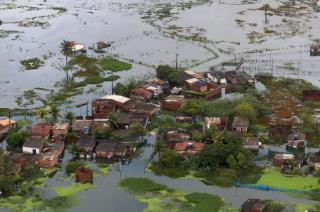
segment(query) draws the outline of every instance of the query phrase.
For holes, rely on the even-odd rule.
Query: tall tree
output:
[[[64,71],[66,72],[67,80],[67,81],[69,80],[68,67],[68,58],[72,56],[73,53],[70,45],[70,41],[63,40],[61,44],[60,43],[60,47],[61,51],[60,51],[65,57],[65,62]]]
[[[49,112],[51,116],[52,120],[52,121],[56,122],[57,121],[59,116],[60,116],[59,113],[60,112],[58,107],[56,105],[52,105],[50,108]]]
[[[69,111],[65,114],[65,119],[69,122],[70,126],[72,125],[73,121],[75,118],[75,116],[73,112]]]
[[[2,154],[0,154],[0,175],[6,176],[11,175],[15,173],[16,169],[14,164],[8,155]]]
[[[110,125],[111,129],[118,129],[119,127],[119,125],[116,114],[115,113],[111,113],[108,118],[108,122]]]
[[[37,110],[37,115],[40,119],[42,121],[46,123],[47,123],[48,114],[48,110],[44,108],[40,108],[42,109]]]
[[[172,67],[168,65],[160,65],[156,68],[156,72],[157,78],[158,78],[165,81],[168,81],[171,85],[178,84],[178,81],[177,70]]]

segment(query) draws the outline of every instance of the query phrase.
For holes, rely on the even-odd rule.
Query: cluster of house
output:
[[[30,135],[25,140],[22,147],[22,153],[18,153],[13,155],[13,161],[17,166],[22,168],[30,163],[36,164],[37,166],[42,168],[47,167],[52,167],[58,164],[65,149],[65,139],[69,130],[69,124],[65,123],[54,123],[56,124],[48,123],[38,123],[33,126],[30,130]]]
[[[307,157],[304,157],[304,155],[300,155],[289,153],[276,153],[273,159],[273,166],[281,168],[281,171],[285,173],[287,172],[291,172],[296,167],[308,167],[311,169],[316,170],[320,170],[320,154],[318,153],[311,153],[307,154]]]
[[[254,84],[254,79],[249,75],[245,72],[237,71],[228,71],[224,72],[220,71],[214,71],[214,70],[206,72],[196,72],[190,70],[178,72],[178,77],[181,83],[187,88],[186,92],[181,91],[184,93],[190,94],[190,90],[194,94],[202,94],[206,99],[217,98],[223,96],[227,93],[232,92],[236,86],[242,83],[249,83]],[[174,91],[177,89],[173,90]]]
[[[68,47],[71,51],[72,53],[76,55],[77,54],[82,53],[82,54],[87,52],[86,46],[83,44],[79,42],[75,41],[68,41]],[[98,41],[100,42],[97,42],[97,49],[100,50],[102,50],[111,47],[111,43],[102,41]]]

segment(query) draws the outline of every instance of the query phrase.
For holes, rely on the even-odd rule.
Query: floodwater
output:
[[[118,187],[117,184],[120,180],[126,177],[147,177],[159,183],[164,184],[172,188],[179,188],[186,192],[204,192],[221,196],[230,207],[238,208],[249,198],[258,198],[299,203],[314,204],[319,202],[303,199],[299,199],[289,196],[285,193],[279,192],[265,191],[242,188],[230,187],[232,188],[224,188],[211,185],[207,185],[196,179],[174,179],[164,176],[159,176],[145,171],[146,164],[153,150],[152,145],[155,141],[155,137],[152,135],[148,135],[147,140],[148,144],[143,148],[143,152],[139,158],[135,159],[130,163],[121,165],[121,174],[119,170],[119,164],[115,163],[112,169],[107,176],[105,175],[94,177],[94,182],[95,188],[80,192],[75,195],[81,200],[79,204],[68,210],[72,212],[84,212],[88,211],[95,212],[111,212],[126,211],[139,212],[146,208],[146,204],[138,202],[132,195]],[[46,186],[40,189],[41,196],[45,198],[53,197],[55,194],[50,188],[58,186],[66,186],[72,183],[74,179],[66,177],[64,169],[62,169],[46,182]],[[73,157],[66,151],[63,162],[66,162]]]
[[[149,77],[154,77],[154,69],[150,67],[165,63],[174,65],[177,53],[180,67],[189,67],[197,71],[206,71],[210,67],[225,61],[242,58],[244,62],[243,69],[251,74],[264,73],[271,73],[276,76],[284,76],[309,80],[316,85],[320,85],[318,69],[320,60],[316,57],[311,58],[308,53],[308,46],[320,33],[319,14],[314,12],[310,6],[295,16],[283,16],[273,15],[268,18],[268,24],[264,23],[264,11],[258,10],[265,2],[258,0],[242,1],[238,0],[228,1],[215,0],[209,1],[193,0],[191,6],[179,6],[178,2],[188,4],[186,0],[165,1],[119,0],[108,1],[100,0],[89,1],[85,0],[72,0],[68,1],[58,0],[49,1],[35,0],[1,0],[0,5],[0,19],[3,23],[0,27],[0,94],[0,107],[17,107],[15,100],[24,90],[37,88],[56,89],[55,84],[65,78],[65,73],[61,70],[64,63],[64,57],[60,52],[59,46],[62,40],[75,40],[90,46],[100,40],[113,42],[112,48],[108,49],[106,55],[111,55],[134,62],[132,70],[119,73],[123,82],[132,77],[138,78]],[[83,95],[71,98],[75,104],[79,104],[110,92],[110,82],[105,82],[98,92],[86,94],[89,89],[96,86],[87,86]],[[24,71],[20,64],[20,60],[35,57],[45,58],[45,65],[36,70]],[[169,4],[173,7],[167,17],[161,18],[154,18],[155,13]],[[182,36],[200,35],[205,41],[191,40]],[[268,1],[274,9],[280,5],[279,1]],[[259,33],[252,42],[248,37],[251,32]],[[31,108],[41,106],[41,102],[36,102]],[[46,95],[45,92],[37,90],[40,96]],[[271,29],[273,33],[264,33],[265,29]],[[66,12],[58,10],[59,7],[66,8]],[[288,63],[295,67],[288,70]],[[90,50],[88,55],[97,55]],[[76,112],[84,113],[85,109]],[[180,35],[174,38],[172,34]],[[147,14],[152,18],[145,18]]]
[[[178,53],[179,66],[192,68],[197,71],[205,71],[212,66],[219,68],[220,62],[242,59],[244,63],[241,69],[251,74],[268,73],[277,76],[306,79],[316,85],[320,86],[319,57],[309,57],[309,46],[320,33],[319,14],[308,8],[304,13],[296,16],[282,16],[274,15],[269,17],[269,23],[264,23],[264,12],[256,9],[263,5],[266,1],[254,0],[245,1],[235,0],[215,0],[201,3],[197,5],[181,7],[176,4],[190,2],[185,0],[160,1],[148,0],[67,0],[14,0],[0,0],[0,19],[3,23],[0,27],[0,107],[17,108],[15,100],[24,90],[37,88],[57,89],[55,84],[65,78],[65,73],[61,70],[65,60],[58,47],[63,40],[76,40],[89,46],[98,41],[112,41],[113,45],[106,54],[135,62],[132,69],[118,73],[121,77],[120,82],[132,78],[155,77],[153,66],[165,63],[174,64]],[[282,192],[269,192],[239,188],[224,188],[206,185],[198,180],[188,179],[173,179],[144,172],[144,167],[151,152],[151,147],[146,147],[141,157],[122,167],[121,177],[131,176],[146,177],[175,188],[179,187],[188,192],[200,191],[220,195],[233,207],[239,207],[248,198],[259,198],[295,202],[316,203],[308,200],[293,198]],[[80,204],[69,210],[74,212],[91,211],[140,211],[147,206],[135,200],[133,196],[116,187],[121,175],[116,164],[108,175],[95,178],[96,188],[79,193]],[[97,86],[87,86],[83,95],[76,96],[71,98],[76,105],[110,93],[111,83],[106,81],[95,93],[85,92]],[[36,70],[25,71],[20,64],[20,60],[35,57],[45,58],[45,65]],[[170,16],[161,19],[145,18],[147,11],[152,15],[169,3],[174,4]],[[64,173],[58,172],[55,177],[48,180],[48,188],[56,186]],[[207,41],[184,39],[183,35],[189,36],[196,34],[205,37]],[[178,29],[173,32],[182,36],[178,37],[169,36],[170,27]],[[54,195],[49,189],[44,189],[43,194],[46,198]],[[268,0],[272,7],[277,7],[281,4],[276,0]],[[252,42],[247,36],[253,32],[259,33]],[[85,115],[86,108],[76,109],[77,115]],[[284,147],[269,147],[275,151],[282,151]],[[58,12],[57,7],[67,8],[67,12]],[[264,33],[266,28],[274,31],[274,33]],[[70,159],[70,155],[66,154],[64,160]],[[40,106],[38,102],[30,108]],[[42,96],[45,92],[36,90]],[[87,54],[97,56],[92,51]],[[301,6],[298,1],[296,6]],[[153,142],[150,136],[149,142]]]

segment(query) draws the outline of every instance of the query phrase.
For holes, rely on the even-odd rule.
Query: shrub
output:
[[[80,161],[71,161],[67,164],[66,169],[66,173],[69,175],[75,172],[76,169],[82,166],[84,166],[84,162]]]
[[[119,186],[123,187],[128,190],[128,191],[133,193],[137,193],[154,192],[163,190],[167,190],[168,188],[167,186],[160,184],[157,183],[147,178],[142,178],[128,177],[130,178],[125,178],[125,179],[119,182]]]

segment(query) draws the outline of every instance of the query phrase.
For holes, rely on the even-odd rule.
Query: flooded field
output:
[[[131,78],[155,78],[155,66],[161,64],[175,65],[178,60],[178,66],[204,72],[212,67],[220,70],[223,62],[242,62],[240,69],[252,74],[267,73],[276,76],[304,79],[320,87],[320,57],[310,57],[309,47],[313,40],[320,38],[320,13],[316,12],[314,1],[306,0],[301,3],[297,1],[295,6],[288,6],[288,1],[269,0],[267,18],[264,9],[265,1],[259,0],[162,0],[158,1],[152,0],[71,0],[67,1],[61,0],[0,0],[0,6],[0,100],[0,108],[35,108],[43,106],[43,101],[36,100],[24,105],[18,103],[22,99],[27,99],[28,92],[45,99],[50,92],[59,91],[66,77],[64,70],[65,58],[61,51],[60,45],[63,40],[74,40],[84,44],[88,47],[93,47],[99,41],[112,42],[112,46],[101,54],[89,49],[87,55],[94,57],[110,56],[133,65],[131,69],[117,72],[120,81],[126,81]],[[122,173],[118,169],[118,164],[114,165],[108,176],[100,176],[94,179],[95,188],[76,194],[81,201],[69,211],[81,212],[89,210],[93,212],[112,211],[142,211],[147,205],[137,201],[133,196],[117,187],[118,180],[127,176],[146,177],[174,188],[180,187],[187,192],[205,192],[219,195],[231,206],[238,209],[247,198],[259,198],[308,204],[315,204],[315,201],[295,198],[281,192],[264,191],[233,187],[229,188],[207,185],[196,179],[174,179],[145,172],[144,168],[151,153],[151,147],[146,147],[141,157],[122,167]],[[89,84],[82,87],[80,92],[68,97],[69,102],[62,107],[71,107],[79,115],[85,115],[86,107],[74,108],[74,106],[94,99],[105,94],[111,94],[111,81],[105,81],[97,84]],[[57,185],[59,176],[63,178],[64,171],[60,171],[47,182],[47,187],[43,188],[42,195],[46,197],[52,195],[52,188]],[[21,61],[39,57],[43,63],[36,69],[26,70]],[[266,155],[271,151],[284,151],[284,146],[270,146],[259,153]],[[71,157],[67,152],[63,160],[69,161]],[[148,142],[152,144],[155,138],[150,135]],[[307,149],[311,152],[318,151],[318,149]],[[70,74],[74,74],[76,70],[72,70]]]
[[[0,69],[1,77],[0,97],[1,107],[17,108],[16,99],[26,90],[37,88],[57,89],[56,83],[64,79],[66,75],[63,71],[64,57],[60,52],[60,43],[64,40],[76,40],[90,47],[100,40],[113,42],[112,48],[108,49],[104,55],[111,55],[133,63],[132,70],[119,73],[122,81],[132,77],[153,77],[155,67],[160,64],[175,64],[176,58],[180,67],[191,68],[195,70],[205,70],[214,65],[218,65],[222,62],[242,58],[244,62],[242,69],[252,73],[267,72],[277,76],[286,76],[306,79],[317,85],[319,84],[319,75],[317,71],[319,60],[309,56],[308,47],[319,34],[319,14],[314,11],[314,5],[311,0],[289,8],[286,1],[271,1],[266,24],[263,7],[264,1],[214,1],[204,0],[182,1],[103,1],[99,0],[91,1],[54,1],[46,2],[33,0],[27,1],[2,1],[0,7],[0,19],[2,23],[0,27],[0,59],[3,64]],[[31,58],[41,58],[45,64],[35,70],[25,70],[19,61]],[[102,87],[103,92],[110,90],[110,82],[105,82]],[[77,104],[83,101],[83,96],[73,98]],[[92,99],[97,95],[89,95],[84,99]],[[28,107],[33,108],[42,105],[39,103]],[[93,51],[89,51],[88,55],[97,55]],[[89,90],[91,86],[87,86],[84,90]]]

